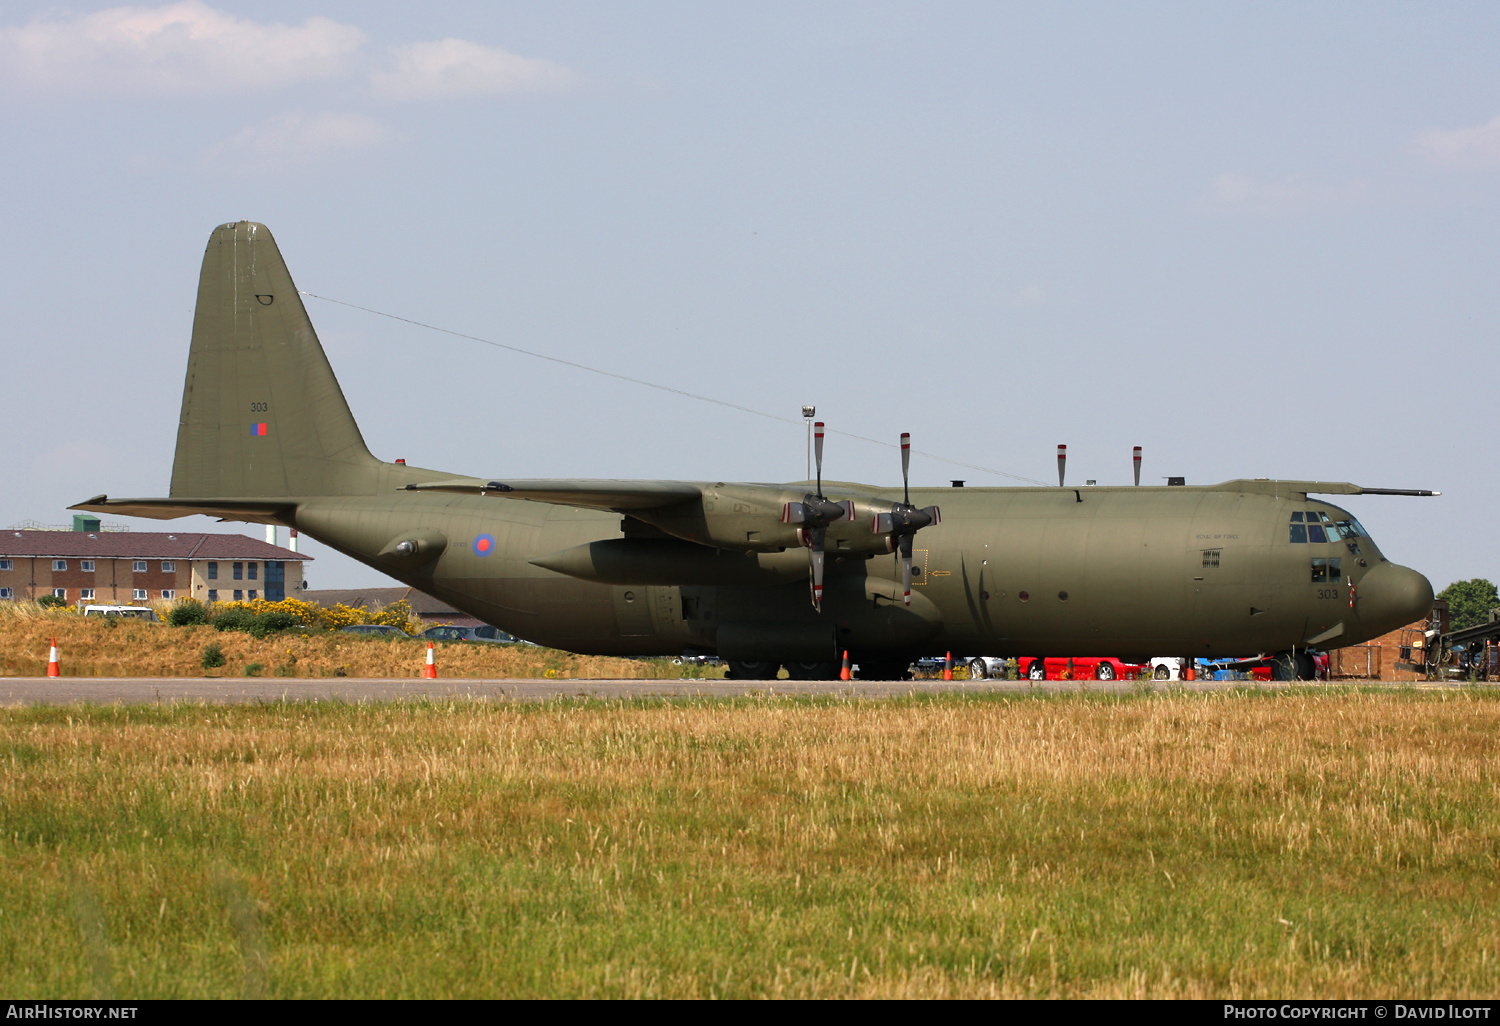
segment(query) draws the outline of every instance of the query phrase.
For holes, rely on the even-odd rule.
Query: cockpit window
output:
[[[1311,564],[1311,582],[1316,583],[1337,583],[1341,577],[1341,558],[1313,558]]]
[[[1323,543],[1345,541],[1369,537],[1368,533],[1356,519],[1346,513],[1335,510],[1342,518],[1336,520],[1327,513],[1320,511],[1298,511],[1290,514],[1289,539],[1291,543]]]

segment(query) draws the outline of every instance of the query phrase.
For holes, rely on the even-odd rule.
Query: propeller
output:
[[[824,573],[826,530],[830,524],[855,518],[855,507],[852,501],[839,502],[825,498],[822,493],[821,482],[825,427],[824,422],[815,422],[814,427],[814,449],[817,472],[816,494],[805,494],[803,500],[784,503],[782,515],[782,523],[799,525],[798,540],[809,549],[811,568],[810,584],[814,608],[821,612]]]
[[[1134,477],[1135,485],[1139,487],[1140,481],[1142,454],[1142,446],[1133,446],[1133,459]]]
[[[1057,447],[1057,456],[1059,480],[1059,487],[1064,487],[1066,457],[1066,444],[1059,444]]]
[[[891,551],[899,553],[901,565],[905,605],[910,605],[912,573],[913,539],[916,532],[925,527],[940,523],[940,509],[934,505],[919,510],[911,504],[909,490],[910,434],[903,432],[901,436],[901,446],[903,481],[903,502],[892,505],[891,513],[877,513],[872,520],[871,532],[889,535],[887,543]]]

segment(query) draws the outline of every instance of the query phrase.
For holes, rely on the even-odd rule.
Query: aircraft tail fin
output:
[[[264,225],[245,221],[219,226],[210,238],[202,267],[170,489],[172,497],[261,497],[357,494],[372,491],[381,463],[369,453],[271,233]]]

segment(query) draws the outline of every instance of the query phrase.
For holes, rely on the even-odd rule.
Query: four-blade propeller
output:
[[[827,499],[822,495],[821,482],[825,426],[822,421],[814,424],[814,447],[817,472],[817,489],[815,494],[806,494],[801,502],[788,502],[783,506],[782,523],[799,525],[798,538],[810,550],[811,570],[810,578],[812,602],[816,610],[821,611],[824,571],[826,531],[830,524],[855,518],[855,507],[852,501],[839,502]]]
[[[891,512],[875,514],[870,527],[874,533],[888,535],[887,542],[890,551],[898,552],[901,564],[904,602],[909,607],[911,598],[913,539],[918,530],[941,522],[939,506],[931,506],[919,509],[910,503],[909,482],[910,448],[910,433],[901,433],[901,446],[903,481],[903,501],[892,505]]]

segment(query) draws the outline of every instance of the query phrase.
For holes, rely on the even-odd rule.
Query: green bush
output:
[[[167,616],[168,623],[175,627],[182,627],[209,623],[208,609],[203,603],[189,597],[180,601],[171,608]]]
[[[299,620],[289,612],[278,610],[268,611],[258,614],[244,608],[228,607],[215,612],[210,622],[215,629],[221,631],[233,630],[247,633],[258,639],[276,633],[302,626]]]
[[[264,669],[264,665],[259,662],[252,662],[245,665],[245,676],[250,677],[254,677],[259,676]]]
[[[261,612],[257,617],[259,633],[252,629],[251,633],[258,637],[262,637],[270,633],[275,633],[296,628],[302,626],[299,620],[289,612],[277,610]]]
[[[37,604],[44,608],[60,608],[65,607],[69,604],[66,599],[62,597],[50,594],[41,596],[36,599]]]
[[[214,669],[224,666],[227,660],[218,642],[210,642],[203,650],[200,661],[204,669]]]
[[[217,610],[210,619],[210,623],[217,631],[227,631],[232,630],[248,632],[256,619],[256,615],[245,609],[231,607]]]

